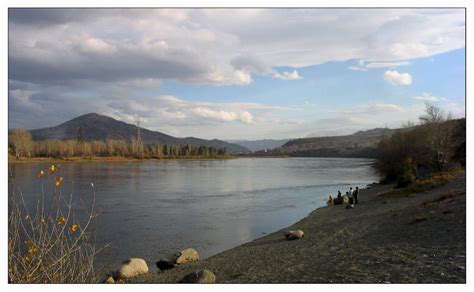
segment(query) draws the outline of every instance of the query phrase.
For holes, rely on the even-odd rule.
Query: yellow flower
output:
[[[69,229],[70,232],[75,232],[79,226],[78,224],[74,224],[70,226]]]
[[[55,179],[55,186],[58,187],[60,186],[63,180],[63,177],[59,177]]]
[[[28,254],[26,257],[25,255],[25,261],[29,262],[30,260],[31,262],[31,258]]]
[[[66,220],[64,216],[62,216],[60,217],[56,220],[56,223],[59,225],[64,225],[66,222]]]
[[[32,255],[38,252],[38,248],[37,248],[33,246],[28,249],[28,254],[31,255]]]
[[[44,172],[43,170],[40,170],[38,174],[38,177],[43,177],[45,173]]]
[[[50,175],[56,172],[57,168],[53,163],[49,168],[49,173]]]

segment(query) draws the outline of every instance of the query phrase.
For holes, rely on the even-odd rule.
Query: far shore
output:
[[[179,157],[147,158],[143,158],[143,159],[127,157],[117,156],[109,157],[93,156],[91,157],[42,157],[22,158],[18,159],[13,157],[8,157],[8,163],[38,163],[45,162],[43,163],[68,162],[132,162],[155,161],[182,160],[211,160],[209,161],[218,160],[225,160],[241,158],[236,156],[214,157],[198,157],[200,156]]]
[[[8,161],[9,164],[24,163],[37,163],[74,162],[132,162],[155,161],[187,160],[191,161],[195,160],[204,161],[213,161],[224,160],[239,159],[243,158],[248,159],[260,159],[283,158],[351,158],[349,157],[301,157],[284,155],[266,156],[237,155],[236,155],[229,155],[231,156],[215,157],[201,157],[197,156],[181,157],[144,158],[141,159],[137,158],[118,156],[114,156],[104,157],[100,156],[82,157],[27,157],[17,158],[9,156]],[[365,158],[369,160],[373,158]],[[361,157],[353,157],[356,158],[363,158]]]
[[[462,171],[455,174],[454,180],[446,184],[421,193],[392,192],[394,185],[373,184],[360,191],[359,202],[354,209],[347,209],[345,205],[321,207],[293,225],[203,260],[178,266],[169,270],[152,272],[126,280],[125,283],[177,283],[188,274],[204,269],[210,270],[215,274],[217,283],[410,283],[466,283],[466,173]],[[282,235],[288,231],[302,229],[305,236],[301,239],[289,241]],[[148,265],[154,265],[159,258],[167,256],[157,254],[155,258],[145,259]]]

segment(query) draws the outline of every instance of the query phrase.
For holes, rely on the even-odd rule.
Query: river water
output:
[[[60,190],[66,195],[73,194],[75,211],[81,213],[80,200],[87,202],[92,196],[94,190],[91,186],[92,181],[95,187],[96,205],[101,213],[97,220],[97,239],[99,247],[108,242],[111,247],[98,259],[111,264],[116,264],[129,257],[143,257],[152,267],[159,258],[188,247],[193,247],[205,258],[290,225],[303,218],[313,210],[324,205],[329,194],[337,195],[337,189],[344,193],[351,186],[362,187],[379,179],[371,165],[373,161],[369,159],[329,158],[244,158],[227,160],[174,160],[131,162],[63,162],[57,175],[64,177]],[[9,191],[21,191],[28,205],[35,206],[42,185],[46,196],[54,192],[53,177],[37,178],[40,169],[48,170],[48,163],[20,163],[8,165],[14,178],[10,180]]]

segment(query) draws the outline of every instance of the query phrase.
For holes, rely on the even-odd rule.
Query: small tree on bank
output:
[[[430,103],[426,103],[425,115],[424,115],[419,118],[422,126],[428,134],[427,137],[427,146],[430,157],[437,170],[442,170],[444,165],[447,160],[453,153],[452,143],[454,130],[454,123],[449,122],[452,118],[450,113],[446,115],[442,109]]]
[[[381,140],[378,146],[378,155],[376,163],[376,168],[384,175],[387,180],[395,180],[401,185],[406,185],[411,183],[416,177],[416,168],[422,166],[435,169],[439,171],[443,169],[446,161],[452,157],[455,147],[453,140],[456,124],[451,118],[450,114],[446,115],[441,108],[430,103],[426,103],[425,115],[420,116],[420,124],[416,126],[412,124],[408,124],[406,128],[399,129],[393,135],[385,137]]]

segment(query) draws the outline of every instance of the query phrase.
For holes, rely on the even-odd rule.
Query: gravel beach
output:
[[[353,209],[346,209],[344,205],[329,206],[317,209],[300,221],[291,226],[201,261],[186,264],[172,269],[159,272],[152,272],[127,280],[126,283],[177,283],[187,274],[203,269],[211,270],[215,275],[217,283],[466,283],[466,179],[465,172],[459,172],[452,182],[424,193],[392,196],[377,195],[383,192],[392,189],[393,185],[373,185],[369,188],[360,191],[359,204]],[[283,235],[287,230],[303,229],[306,237],[288,242]],[[159,255],[154,259],[146,259],[149,265],[155,265]]]

